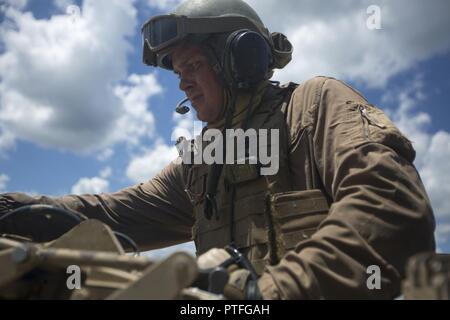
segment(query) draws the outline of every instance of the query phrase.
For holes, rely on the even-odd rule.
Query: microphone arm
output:
[[[178,103],[175,110],[176,110],[176,112],[182,115],[187,114],[190,110],[191,109],[187,106],[183,104],[190,100],[188,99],[190,98],[186,98],[184,99]]]

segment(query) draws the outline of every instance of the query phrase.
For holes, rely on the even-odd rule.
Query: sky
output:
[[[54,196],[73,194],[112,192],[150,179],[176,156],[175,139],[183,133],[191,132],[195,115],[179,116],[174,113],[175,106],[184,96],[178,88],[178,79],[170,72],[151,68],[141,64],[142,42],[139,28],[150,16],[172,12],[180,0],[0,0],[0,192],[21,192]],[[285,33],[294,45],[293,60],[286,68],[275,73],[273,80],[301,83],[317,75],[331,76],[345,81],[363,93],[368,100],[384,110],[412,142],[417,151],[415,163],[430,197],[437,221],[436,238],[439,252],[450,252],[450,123],[450,76],[449,0],[354,1],[350,0],[248,0],[270,30]],[[147,253],[152,257],[161,257],[179,248],[194,252],[192,242],[180,246]]]

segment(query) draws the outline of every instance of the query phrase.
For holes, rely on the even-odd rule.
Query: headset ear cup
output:
[[[227,82],[230,87],[236,87],[236,80],[234,76],[233,65],[234,63],[231,61],[234,59],[231,47],[233,42],[236,37],[242,30],[239,30],[234,32],[229,35],[226,41],[225,48],[223,52],[222,63],[225,81]]]
[[[224,70],[222,61],[221,60],[222,58],[219,53],[218,55],[214,49],[214,47],[208,44],[204,44],[203,48],[204,52],[208,59],[214,71],[223,85],[226,85],[228,82],[224,74]]]
[[[272,56],[270,48],[266,40],[258,33],[247,30],[239,30],[230,34],[227,40],[224,53],[224,60],[223,64],[226,78],[229,83],[234,87],[245,90],[251,89],[267,78],[269,71],[269,67],[272,63]]]

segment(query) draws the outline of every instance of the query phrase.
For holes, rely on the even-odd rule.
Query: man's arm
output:
[[[422,182],[412,162],[415,154],[409,142],[381,111],[371,106],[356,92],[341,82],[331,79],[326,81],[320,91],[320,97],[317,104],[303,103],[301,95],[308,92],[307,83],[297,92],[299,108],[304,108],[299,123],[308,124],[308,128],[299,125],[297,130],[306,130],[312,135],[316,165],[325,189],[333,201],[329,214],[312,238],[298,244],[295,249],[287,254],[277,266],[269,267],[259,283],[264,298],[301,299],[338,298],[394,298],[399,294],[401,281],[407,259],[416,253],[435,250],[433,231],[435,224],[431,206]],[[367,288],[367,268],[372,265],[379,266],[381,273],[381,290]],[[310,121],[305,121],[304,117],[311,117]]]
[[[58,198],[52,198],[44,196],[32,198],[22,194],[7,194],[2,196],[4,201],[9,200],[12,206],[24,205],[37,203],[52,205],[80,212],[91,219],[97,219],[107,224],[114,230],[130,236],[139,246],[141,250],[147,250],[169,246],[191,240],[191,228],[193,224],[192,206],[184,190],[185,182],[185,170],[181,164],[172,162],[154,178],[149,181],[111,194],[89,195],[71,195]],[[14,200],[18,202],[13,204]]]

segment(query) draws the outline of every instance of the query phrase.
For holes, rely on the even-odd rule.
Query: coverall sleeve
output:
[[[307,130],[313,141],[314,159],[320,179],[326,192],[332,199],[332,204],[327,217],[310,239],[300,242],[295,249],[287,253],[278,265],[267,268],[259,283],[264,298],[298,299],[347,298],[365,299],[370,298],[392,299],[399,295],[405,266],[408,258],[417,253],[435,250],[434,233],[435,223],[429,199],[416,169],[412,163],[416,154],[411,144],[381,110],[369,104],[359,93],[340,81],[329,79],[324,82],[319,92],[317,103],[309,103],[298,97],[298,105],[304,117],[310,117],[310,121],[300,121],[297,130]],[[379,287],[369,278],[375,271],[368,266],[379,268],[381,279]],[[299,89],[298,95],[306,94],[307,89]]]
[[[139,246],[141,250],[149,250],[173,245],[191,240],[191,229],[194,223],[192,206],[184,190],[185,184],[185,168],[179,161],[173,161],[154,178],[146,182],[127,188],[115,193],[94,195],[73,195],[56,198],[42,197],[37,199],[39,203],[55,205],[77,211],[92,219],[97,219],[107,224],[114,230],[130,236]]]

